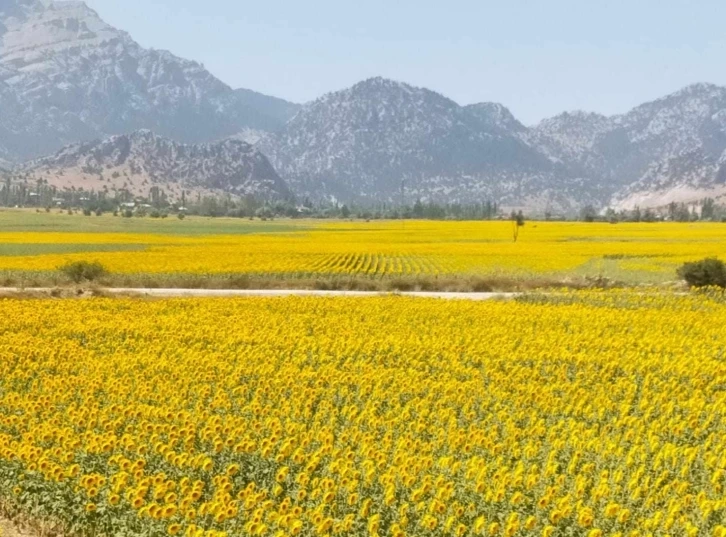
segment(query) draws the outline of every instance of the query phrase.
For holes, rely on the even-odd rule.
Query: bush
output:
[[[708,258],[703,260],[684,264],[678,271],[678,275],[685,280],[692,287],[701,287],[714,286],[726,288],[726,264],[721,260],[714,258]]]
[[[78,262],[71,262],[59,268],[60,271],[75,283],[80,283],[83,281],[93,281],[99,279],[107,273],[106,269],[98,262],[76,261]]]
[[[184,220],[185,218],[185,214],[183,212],[179,212],[177,216],[179,220]]]

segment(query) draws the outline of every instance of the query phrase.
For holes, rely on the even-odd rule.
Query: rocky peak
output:
[[[297,109],[296,105],[245,90],[234,90],[207,71],[199,63],[182,59],[170,53],[141,47],[127,34],[105,23],[94,10],[77,1],[0,0],[0,154],[17,161],[51,153],[68,144],[148,128],[166,137],[188,143],[201,143],[231,136],[247,128],[269,131],[278,130]]]
[[[485,102],[466,106],[465,109],[470,113],[474,115],[486,125],[492,128],[499,128],[515,132],[524,132],[527,130],[525,126],[517,120],[510,110],[500,103]]]
[[[544,120],[532,129],[534,139],[539,143],[545,144],[549,149],[561,154],[560,156],[567,154],[571,155],[591,149],[598,136],[610,127],[610,119],[603,115],[581,111],[565,112],[557,116]]]
[[[113,28],[100,19],[97,13],[81,2],[72,1],[56,2],[41,2],[29,0],[11,7],[3,15],[5,30],[2,35],[0,61],[11,64],[19,69],[36,62],[38,59],[69,48],[96,46],[115,39],[122,40],[130,40],[127,34]]]

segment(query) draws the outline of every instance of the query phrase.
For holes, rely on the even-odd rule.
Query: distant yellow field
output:
[[[726,506],[726,303],[723,296],[644,296],[641,292],[607,292],[531,297],[521,302],[451,302],[393,297],[362,299],[266,299],[1,301],[0,310],[0,500],[40,520],[62,521],[77,535],[298,536],[414,537],[459,536],[545,537],[724,536]]]
[[[13,255],[0,255],[0,270],[52,271],[64,263],[75,260],[98,260],[114,273],[183,274],[242,274],[296,276],[366,276],[372,278],[419,275],[427,276],[512,275],[554,275],[605,276],[625,281],[662,281],[674,278],[676,268],[685,261],[724,254],[726,250],[726,224],[645,224],[527,223],[515,244],[510,222],[344,222],[294,221],[262,231],[261,224],[229,220],[223,234],[196,228],[189,222],[167,222],[162,234],[147,225],[142,232],[104,232],[103,227],[85,232],[0,232],[0,243]]]

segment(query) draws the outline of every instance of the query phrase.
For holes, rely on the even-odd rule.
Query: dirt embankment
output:
[[[29,530],[25,529],[21,529],[11,522],[7,520],[0,519],[0,537],[39,537],[38,535]]]

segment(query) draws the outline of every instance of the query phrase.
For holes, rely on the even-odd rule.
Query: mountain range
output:
[[[53,152],[68,144],[127,133],[144,128],[185,143],[199,143],[231,136],[246,128],[273,130],[282,126],[297,109],[296,105],[245,90],[234,90],[219,80],[197,63],[179,58],[168,52],[145,49],[132,40],[128,34],[109,26],[81,1],[54,2],[47,0],[0,0],[0,158],[13,161],[33,158]]]
[[[150,185],[165,185],[172,193],[183,188],[278,197],[300,197],[362,203],[425,200],[456,202],[493,200],[507,206],[536,210],[572,211],[586,204],[619,208],[664,206],[672,201],[694,203],[707,196],[726,201],[726,88],[701,83],[614,117],[572,111],[527,127],[502,104],[485,103],[463,106],[433,91],[376,77],[302,105],[226,85],[198,63],[161,51],[143,48],[126,33],[111,27],[81,1],[0,0],[0,164],[28,177],[40,177],[61,187],[144,189]]]

